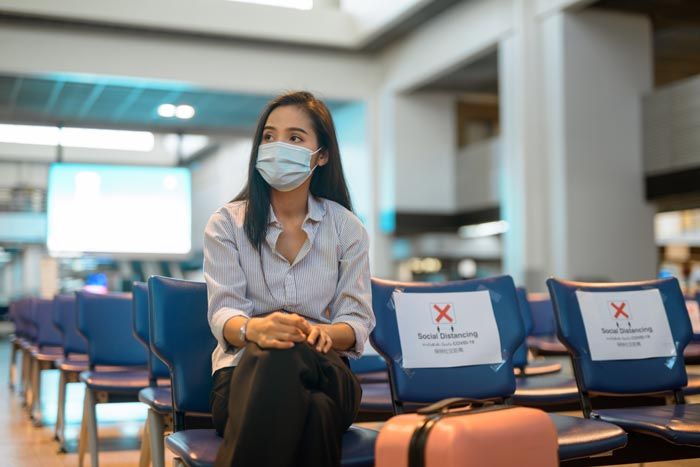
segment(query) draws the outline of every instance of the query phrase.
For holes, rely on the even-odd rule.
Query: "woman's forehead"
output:
[[[275,108],[269,115],[265,126],[283,130],[283,129],[295,127],[304,129],[308,131],[312,129],[312,123],[309,117],[305,111],[298,107],[289,105]]]

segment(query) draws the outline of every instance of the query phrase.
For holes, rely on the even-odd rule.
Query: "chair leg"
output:
[[[147,421],[149,429],[149,436],[151,457],[152,467],[165,467],[164,452],[164,431],[165,423],[164,416],[149,408]]]
[[[38,427],[42,425],[41,414],[41,378],[42,362],[36,359],[33,363],[32,380],[32,393],[33,395],[30,407],[30,417],[34,422],[34,426]]]
[[[58,400],[57,413],[54,438],[59,444],[59,452],[66,452],[65,445],[65,416],[66,394],[67,386],[66,375],[64,371],[60,370]]]
[[[79,437],[79,444],[78,448],[79,464],[78,462],[79,467],[83,467],[85,454],[88,444],[87,435],[88,437],[88,394],[91,390],[86,387],[83,408],[83,412]]]
[[[96,409],[96,402],[95,393],[88,388],[86,388],[85,397],[86,403],[86,407],[88,438],[88,447],[90,452],[91,462],[91,467],[99,467],[99,451],[97,430]]]
[[[20,393],[22,400],[22,405],[26,406],[30,396],[29,392],[30,392],[28,381],[29,381],[29,370],[30,358],[28,353],[25,349],[21,352],[22,360],[21,387]]]
[[[27,356],[27,376],[25,379],[26,388],[25,393],[25,406],[29,412],[30,417],[31,419],[31,409],[35,395],[34,390],[34,359],[32,359],[28,351],[26,354]]]
[[[148,419],[144,424],[143,432],[141,439],[141,445],[139,461],[139,467],[149,467],[151,460],[150,433],[149,435],[149,424]],[[150,408],[149,410],[149,417],[150,415]]]
[[[10,360],[9,375],[9,386],[11,390],[15,389],[16,380],[17,372],[17,355],[19,347],[17,343],[13,342],[12,344]]]

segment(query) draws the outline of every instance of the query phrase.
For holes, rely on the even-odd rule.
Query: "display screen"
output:
[[[47,247],[52,254],[89,252],[158,255],[183,255],[189,253],[191,246],[191,182],[189,169],[133,166],[116,166],[60,163],[52,165],[49,174],[47,201]]]

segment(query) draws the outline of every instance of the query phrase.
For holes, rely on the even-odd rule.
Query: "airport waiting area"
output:
[[[614,466],[700,467],[700,152],[700,7],[695,0],[223,0],[78,1],[0,0],[0,464],[15,467],[483,467]]]

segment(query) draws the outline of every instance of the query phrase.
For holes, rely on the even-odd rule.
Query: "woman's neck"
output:
[[[275,214],[278,219],[302,219],[307,215],[309,190],[307,183],[295,189],[287,192],[282,192],[272,189],[270,194],[271,204]]]

